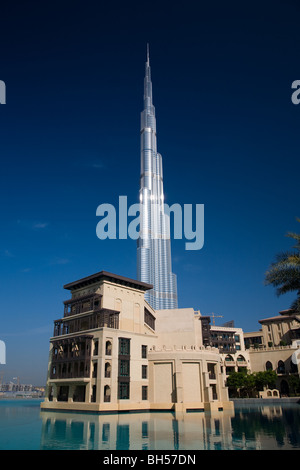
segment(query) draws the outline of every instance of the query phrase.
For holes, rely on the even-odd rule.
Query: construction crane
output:
[[[211,314],[206,315],[209,316],[213,318],[212,322],[213,320],[213,325],[215,325],[215,319],[216,317],[223,318],[223,315],[217,315],[213,313]]]

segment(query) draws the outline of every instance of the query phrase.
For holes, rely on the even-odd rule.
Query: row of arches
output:
[[[236,362],[234,361],[241,362],[246,362],[246,360],[244,356],[240,354],[236,359],[236,361],[232,355],[228,354],[225,358],[225,362]]]
[[[107,340],[105,344],[105,355],[110,356],[112,355],[112,342],[111,340]],[[99,352],[98,345],[98,339],[96,342],[95,340],[93,354],[94,356],[98,356]]]
[[[265,365],[266,371],[270,370],[274,370],[279,374],[285,374],[288,372],[297,372],[297,365],[290,361],[290,366],[288,371],[286,365],[283,360],[279,360],[275,366],[274,368],[273,365],[271,361],[267,361]]]

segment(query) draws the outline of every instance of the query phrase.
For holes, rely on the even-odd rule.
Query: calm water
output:
[[[300,449],[300,404],[264,405],[246,405],[236,407],[234,412],[227,411],[211,413],[189,413],[178,416],[172,413],[133,413],[98,415],[75,413],[64,413],[40,411],[40,400],[25,400],[0,400],[0,450],[26,450],[81,449],[104,450],[204,450],[276,449],[281,450]]]

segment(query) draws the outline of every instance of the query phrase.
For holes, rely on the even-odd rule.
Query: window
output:
[[[111,341],[106,341],[106,345],[105,352],[106,355],[111,355],[112,353],[112,345]]]
[[[119,382],[118,398],[121,399],[129,399],[129,382]]]
[[[128,360],[125,360],[121,359],[119,365],[119,376],[124,377],[129,377],[130,374],[129,373],[130,366],[128,365],[130,364]]]
[[[105,365],[105,376],[106,378],[110,378],[111,376],[111,364],[108,362],[106,362]]]
[[[148,374],[147,371],[147,365],[142,365],[142,377],[143,379],[147,379]]]
[[[91,402],[96,402],[96,394],[97,388],[96,390],[96,385],[93,385],[92,387]]]
[[[110,386],[106,385],[104,387],[104,402],[110,402],[111,398],[111,391]]]
[[[227,355],[225,358],[225,361],[230,362],[234,361],[232,356],[231,355]]]
[[[154,330],[155,330],[155,318],[145,307],[144,312],[144,321],[148,326]]]
[[[278,365],[277,372],[280,374],[284,374],[285,372],[285,366],[283,361],[281,360],[279,360]]]
[[[207,367],[208,369],[209,379],[216,379],[215,366],[215,364],[213,363],[208,363]]]
[[[142,400],[148,400],[148,386],[142,386]]]
[[[145,359],[146,357],[147,359],[147,345],[142,345],[141,348],[141,357]]]
[[[268,371],[269,370],[273,370],[273,367],[271,362],[269,361],[267,361],[266,364],[266,370]]]
[[[119,355],[130,355],[130,339],[124,338],[119,338]]]

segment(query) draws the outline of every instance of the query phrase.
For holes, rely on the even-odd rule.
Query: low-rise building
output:
[[[41,405],[42,409],[85,410],[92,411],[169,410],[184,411],[188,409],[218,410],[226,408],[233,409],[233,403],[229,401],[222,365],[222,359],[217,348],[203,343],[201,313],[195,313],[193,308],[154,311],[144,298],[144,293],[153,286],[103,271],[63,286],[71,293],[71,299],[64,301],[64,316],[54,321],[54,333],[50,341],[50,347],[47,384],[44,401]]]
[[[262,327],[260,331],[254,332],[244,333],[244,341],[249,354],[252,372],[274,370],[278,376],[278,380],[276,386],[282,395],[289,395],[291,391],[289,383],[289,377],[294,375],[299,378],[300,374],[300,315],[290,309],[288,310],[280,311],[279,315],[266,318],[259,321]]]

